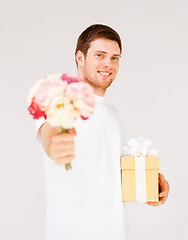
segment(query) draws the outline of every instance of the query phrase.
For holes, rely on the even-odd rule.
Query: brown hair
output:
[[[82,32],[77,41],[75,56],[76,56],[77,51],[79,51],[80,50],[86,57],[87,53],[87,52],[90,46],[90,43],[96,39],[100,38],[104,38],[116,41],[118,43],[120,50],[121,53],[122,51],[122,46],[120,37],[117,32],[110,27],[106,25],[99,24],[96,24],[89,26],[87,29]]]

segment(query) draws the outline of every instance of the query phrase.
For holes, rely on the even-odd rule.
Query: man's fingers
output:
[[[74,153],[73,149],[63,149],[62,151],[54,152],[52,156],[53,159],[56,159],[65,158],[65,157],[73,155]]]
[[[159,195],[160,199],[162,197],[167,197],[167,195],[168,195],[166,191],[164,191],[160,193]]]
[[[74,138],[75,134],[73,133],[61,133],[52,137],[52,144],[60,144],[66,142],[74,141]]]
[[[158,206],[164,204],[165,201],[161,201],[161,200],[157,202],[146,202],[147,205],[154,206]]]
[[[160,202],[147,202],[146,204],[151,206],[155,206],[153,207],[158,206],[163,204],[163,203],[159,201]]]
[[[150,205],[151,206],[156,206],[163,205],[164,204],[166,200],[168,195],[166,191],[164,191],[160,193],[159,196],[159,201],[157,202],[147,202],[146,204]]]
[[[66,164],[71,162],[75,157],[75,155],[69,155],[71,156],[67,156],[62,159],[63,158],[58,158],[54,159],[56,163],[61,165],[62,164]]]
[[[73,127],[72,129],[69,129],[69,133],[75,135],[76,135],[76,131]]]
[[[69,149],[72,149],[73,152],[75,144],[72,140],[71,142],[65,142],[62,144],[58,144],[54,146],[53,145],[53,150],[59,152]]]
[[[159,200],[161,201],[158,201],[162,203],[160,204],[164,204],[167,199],[168,195],[169,194],[165,191],[161,192],[159,195]]]

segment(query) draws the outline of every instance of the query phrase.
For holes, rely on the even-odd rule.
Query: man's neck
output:
[[[94,91],[95,95],[101,96],[104,97],[105,95],[105,91],[102,91],[104,90],[94,88]]]

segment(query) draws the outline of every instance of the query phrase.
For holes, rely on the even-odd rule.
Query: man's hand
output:
[[[42,139],[43,147],[48,156],[55,160],[56,164],[66,164],[71,162],[74,158],[75,157],[74,152],[74,138],[76,134],[75,129],[70,129],[68,133],[61,133],[61,129],[58,127],[51,127],[47,122],[40,128],[39,133]]]
[[[170,188],[169,190],[169,185],[167,181],[166,181],[164,176],[160,173],[158,174],[159,186],[159,201],[157,202],[147,202],[148,205],[154,206],[158,206],[164,204],[167,199],[169,192]]]

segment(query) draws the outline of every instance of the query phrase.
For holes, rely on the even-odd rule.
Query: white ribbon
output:
[[[146,183],[145,166],[145,157],[143,156],[135,156],[135,173],[136,189],[136,199],[137,201],[141,201],[146,202]]]

